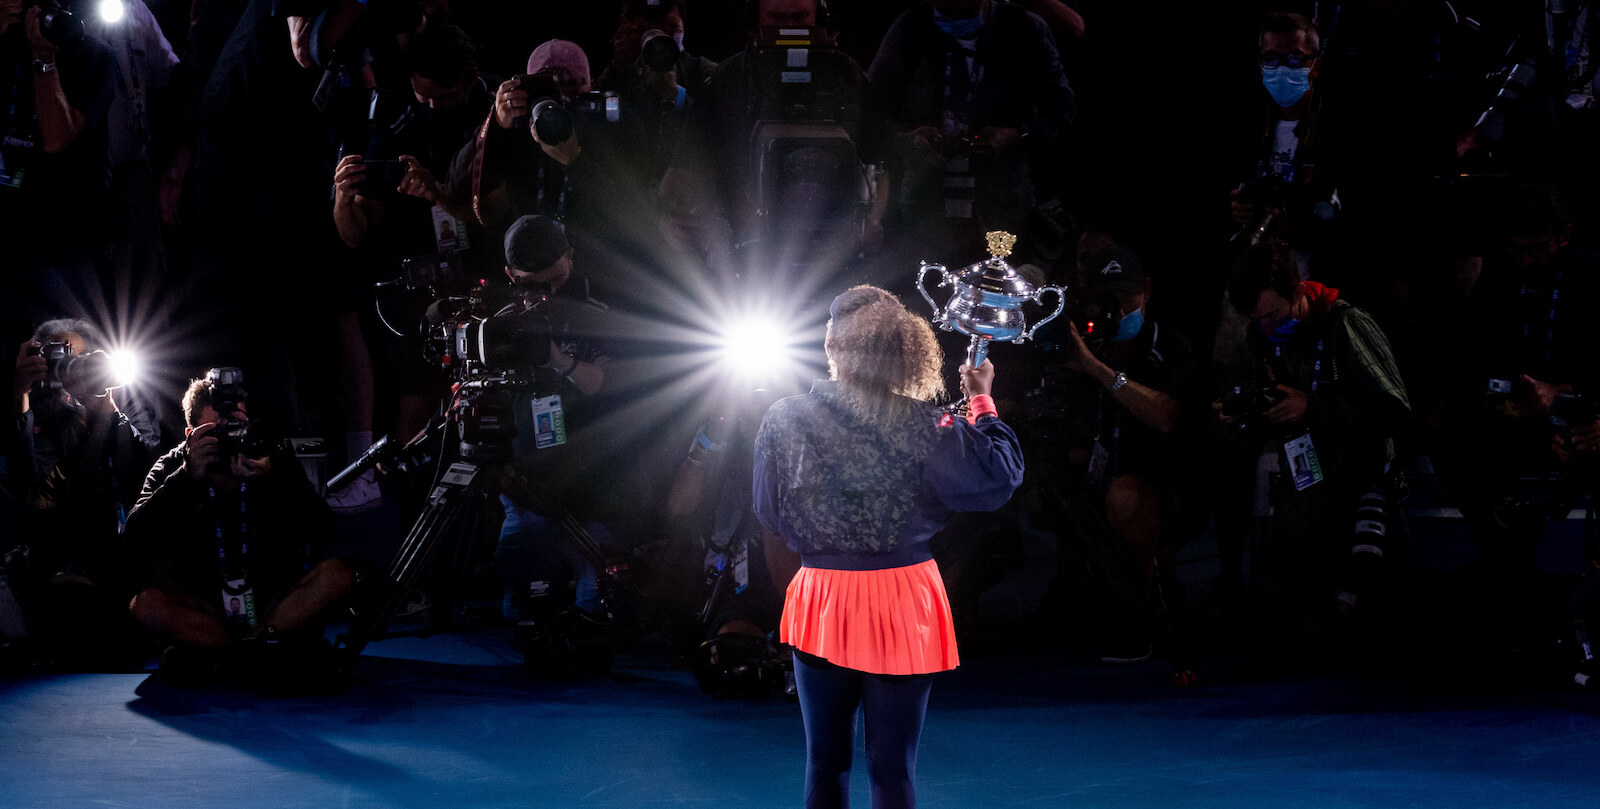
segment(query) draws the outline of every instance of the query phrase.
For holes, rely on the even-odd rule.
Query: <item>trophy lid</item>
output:
[[[957,275],[957,282],[962,286],[988,293],[1021,298],[1032,297],[1034,289],[1005,259],[1011,252],[1016,240],[1014,235],[1001,231],[994,231],[986,234],[990,258],[965,267]]]

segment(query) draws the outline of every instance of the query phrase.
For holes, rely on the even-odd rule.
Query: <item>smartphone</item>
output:
[[[365,171],[361,186],[361,195],[371,197],[383,197],[397,195],[396,189],[409,168],[406,162],[397,160],[364,160]]]

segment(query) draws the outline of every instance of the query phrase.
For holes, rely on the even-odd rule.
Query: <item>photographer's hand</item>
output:
[[[257,459],[249,458],[241,454],[236,454],[230,460],[230,470],[235,477],[242,479],[255,479],[270,473],[272,462],[271,456]]]
[[[1221,399],[1215,399],[1211,405],[1221,423],[1232,426],[1238,423],[1237,419],[1227,413],[1224,403]]]
[[[1600,418],[1585,426],[1573,429],[1570,441],[1565,441],[1566,449],[1581,453],[1593,453],[1600,449]]]
[[[1105,366],[1093,354],[1079,332],[1075,323],[1068,323],[1068,331],[1070,338],[1067,352],[1066,365],[1069,370],[1094,375],[1095,366]]]
[[[336,168],[334,176],[336,196],[336,204],[353,202],[356,196],[360,195],[361,184],[365,176],[364,156],[357,153],[347,155],[341,159]]]
[[[940,153],[942,149],[942,138],[939,128],[932,126],[920,126],[907,133],[907,136],[915,147],[925,152],[936,154]]]
[[[4,34],[10,27],[23,19],[24,5],[23,0],[0,0],[0,35]]]
[[[502,83],[497,90],[494,109],[496,122],[501,128],[512,129],[519,118],[527,114],[530,107],[527,92],[519,88],[522,79],[514,77]]]
[[[431,203],[438,203],[444,194],[434,175],[415,157],[410,155],[400,155],[399,159],[407,164],[408,168],[398,187],[400,193],[423,199]]]
[[[1305,392],[1279,384],[1278,389],[1284,391],[1285,398],[1272,407],[1265,411],[1264,415],[1272,424],[1286,424],[1298,423],[1304,419],[1309,405],[1309,398]]]
[[[28,9],[25,15],[25,30],[34,58],[44,62],[52,63],[56,61],[57,48],[42,32],[42,17],[44,10],[40,5]]]
[[[1524,374],[1519,378],[1532,388],[1524,400],[1522,409],[1524,413],[1539,416],[1548,413],[1557,396],[1563,393],[1570,393],[1571,385],[1557,385],[1541,381]]]
[[[14,411],[18,416],[30,410],[29,394],[35,382],[44,380],[47,370],[47,364],[45,359],[37,353],[42,347],[40,343],[30,340],[24,340],[20,346],[15,367],[13,391],[13,401]]]
[[[1017,128],[1009,127],[984,127],[972,136],[975,141],[986,144],[997,151],[1005,149],[1018,140],[1020,133]]]
[[[218,461],[218,441],[214,433],[215,423],[206,423],[197,426],[189,432],[185,445],[186,456],[184,465],[196,482],[205,483],[210,468]]]
[[[970,398],[982,395],[991,395],[995,371],[993,363],[986,357],[984,362],[975,369],[964,363],[959,368],[961,391],[965,397]]]
[[[630,18],[621,23],[612,38],[613,56],[612,61],[613,71],[620,75],[627,75],[631,74],[642,51],[642,35],[647,30],[645,22]]]

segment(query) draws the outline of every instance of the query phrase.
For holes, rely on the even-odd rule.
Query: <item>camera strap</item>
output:
[[[946,123],[951,125],[952,131],[945,131],[940,134],[964,136],[967,132],[968,120],[975,100],[975,89],[981,81],[984,68],[975,51],[970,51],[963,47],[952,47],[946,50],[946,63],[944,75],[944,115]],[[964,61],[970,56],[971,60],[970,66],[963,66],[962,75],[968,80],[960,109],[957,109],[954,91],[956,65],[958,58]]]

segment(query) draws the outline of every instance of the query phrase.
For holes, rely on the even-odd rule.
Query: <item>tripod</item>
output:
[[[494,402],[461,398],[402,447],[388,436],[372,446],[360,458],[329,481],[328,489],[334,492],[379,463],[408,466],[424,459],[422,448],[429,439],[441,436],[452,421],[460,425],[460,459],[450,464],[433,487],[422,510],[385,570],[365,583],[366,596],[354,609],[350,627],[335,643],[353,661],[374,640],[475,628],[484,622],[390,633],[387,629],[405,605],[407,595],[425,572],[434,570],[443,547],[448,544],[452,555],[447,570],[463,570],[470,560],[472,541],[483,527],[482,516],[489,499],[499,493],[503,478],[516,496],[549,516],[597,572],[603,610],[609,619],[615,600],[614,580],[627,566],[610,561],[582,524],[567,510],[551,502],[522,472],[506,462],[511,456],[508,433],[492,414]],[[472,382],[468,392],[499,392],[497,388],[510,386],[503,382]]]

